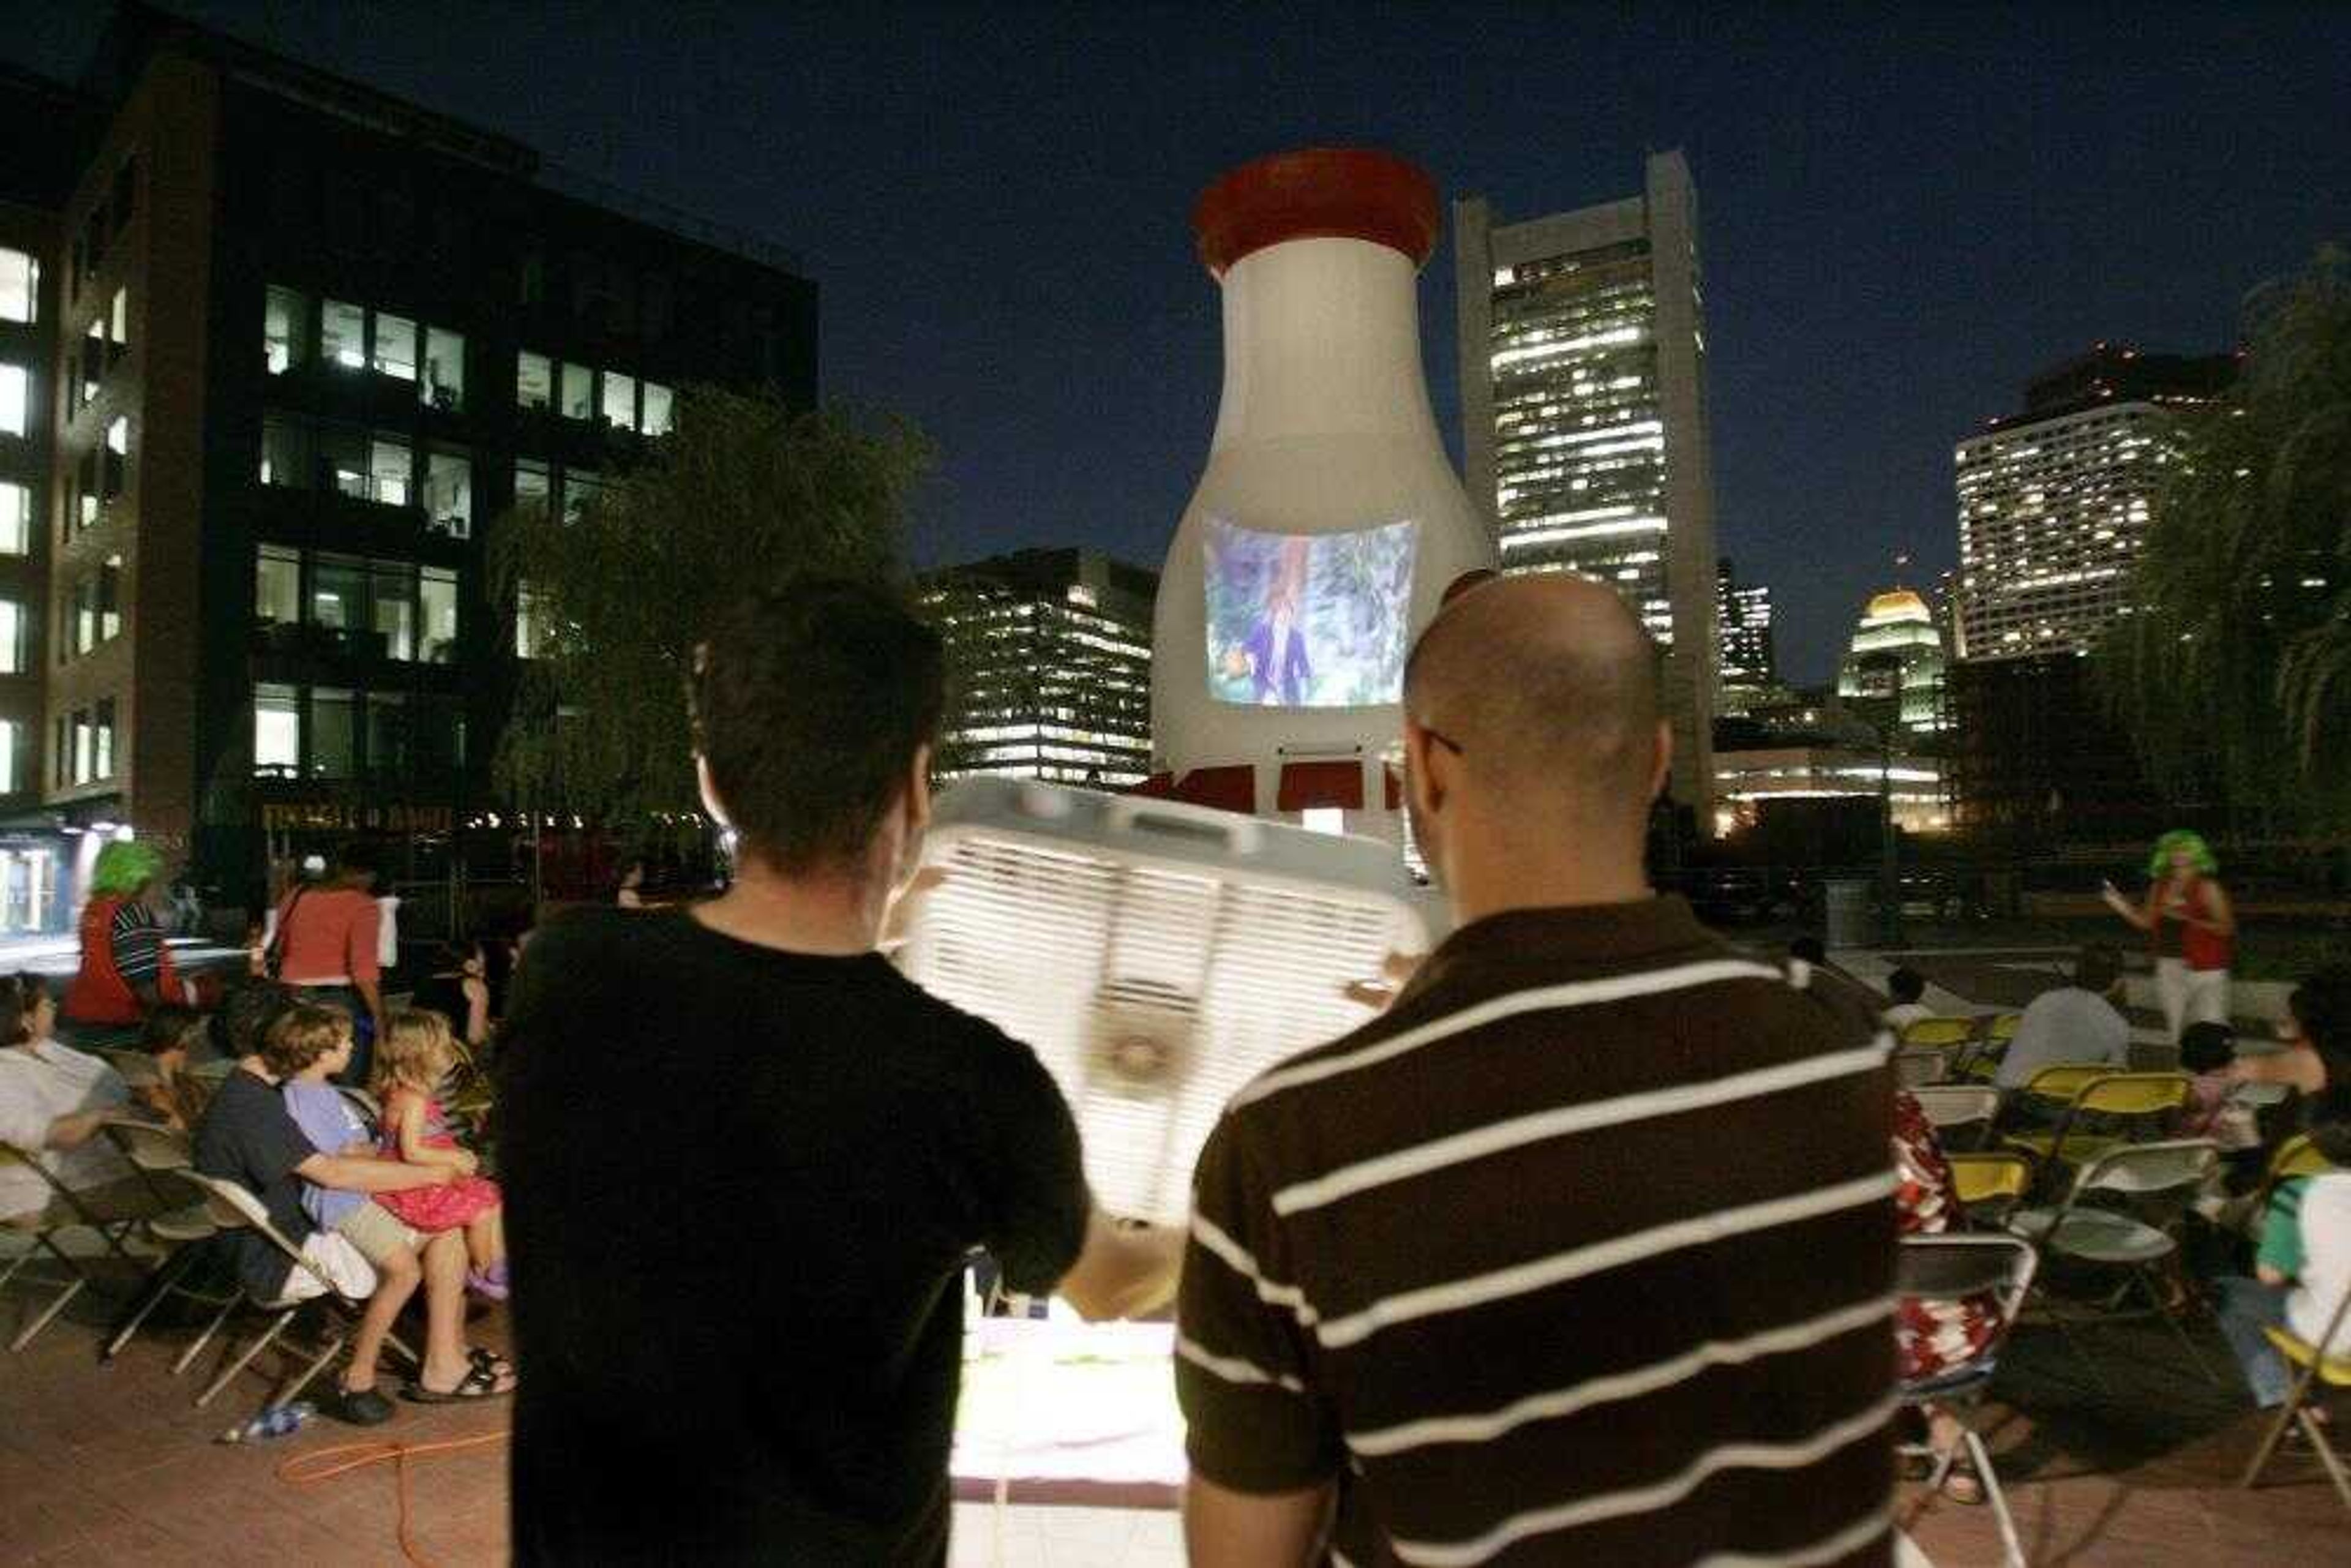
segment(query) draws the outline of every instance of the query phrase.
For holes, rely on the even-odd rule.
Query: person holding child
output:
[[[447,1184],[383,1195],[379,1200],[402,1223],[427,1234],[454,1229],[465,1232],[471,1265],[466,1286],[477,1295],[501,1301],[508,1295],[502,1194],[497,1183],[479,1175],[479,1157],[456,1144],[436,1093],[455,1064],[457,1052],[447,1021],[438,1011],[403,1008],[390,1014],[377,1053],[374,1092],[382,1107],[381,1156],[418,1166],[444,1167],[456,1173]]]

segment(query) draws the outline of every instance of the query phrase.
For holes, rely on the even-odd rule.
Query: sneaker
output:
[[[371,1388],[358,1391],[340,1386],[333,1396],[321,1402],[322,1412],[347,1424],[361,1427],[372,1427],[389,1421],[395,1413],[396,1407],[392,1401]]]
[[[509,1289],[504,1281],[480,1271],[468,1270],[465,1282],[467,1291],[487,1301],[503,1301],[508,1298]]]

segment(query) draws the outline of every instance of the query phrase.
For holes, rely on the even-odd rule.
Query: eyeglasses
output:
[[[1466,757],[1466,750],[1458,742],[1430,727],[1421,726],[1423,732],[1435,743],[1458,756]]]

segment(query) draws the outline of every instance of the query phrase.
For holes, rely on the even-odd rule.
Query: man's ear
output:
[[[1656,724],[1654,740],[1654,756],[1648,789],[1648,799],[1653,802],[1664,792],[1669,776],[1674,747],[1671,727],[1668,722],[1661,720]]]
[[[929,771],[932,759],[932,747],[926,742],[916,748],[905,784],[907,809],[907,825],[910,832],[919,832],[926,829],[932,819]]]
[[[1407,717],[1405,722],[1405,788],[1412,804],[1425,816],[1432,812],[1441,801],[1442,792],[1434,777],[1432,763],[1434,747],[1427,731]]]
[[[706,758],[697,753],[695,760],[698,791],[705,809],[722,830],[733,825],[711,777]]]

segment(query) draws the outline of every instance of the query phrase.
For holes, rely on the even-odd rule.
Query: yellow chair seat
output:
[[[1901,1032],[1900,1044],[1907,1048],[1928,1048],[1947,1049],[1963,1045],[1974,1038],[1975,1027],[1972,1019],[1955,1018],[1927,1018],[1912,1022]]]
[[[2062,1164],[2085,1166],[2115,1148],[2131,1143],[2131,1139],[2107,1134],[2094,1134],[2075,1132],[2065,1135]],[[2056,1135],[2053,1130],[2046,1132],[2021,1132],[2008,1135],[2003,1142],[2030,1152],[2035,1158],[2045,1161],[2057,1158],[2053,1146]]]
[[[2315,1348],[2288,1330],[2275,1326],[2264,1327],[2263,1333],[2272,1344],[2290,1362],[2299,1366],[2308,1366],[2316,1361],[2318,1377],[2331,1386],[2351,1387],[2351,1357],[2340,1354],[2319,1357]]]
[[[2029,1190],[2032,1170],[2029,1162],[2017,1156],[1994,1154],[1972,1155],[1959,1154],[1948,1156],[1956,1197],[1964,1207],[2003,1198],[2019,1199]]]

